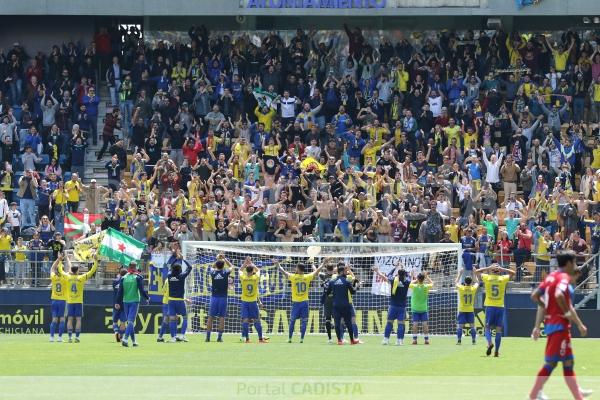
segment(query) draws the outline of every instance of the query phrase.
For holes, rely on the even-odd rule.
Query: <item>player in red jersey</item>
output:
[[[532,300],[538,304],[535,325],[531,336],[536,341],[540,336],[540,326],[543,319],[547,342],[545,354],[545,363],[538,373],[535,384],[529,395],[530,400],[542,400],[548,398],[543,394],[542,389],[558,362],[562,362],[565,381],[574,398],[580,400],[591,395],[591,391],[583,390],[578,386],[574,370],[574,359],[572,351],[570,331],[571,323],[575,323],[582,337],[587,335],[587,329],[578,316],[572,304],[573,290],[572,282],[577,273],[575,253],[569,251],[557,254],[558,270],[549,274],[546,278],[531,295]]]

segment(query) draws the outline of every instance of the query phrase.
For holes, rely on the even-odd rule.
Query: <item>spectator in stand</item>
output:
[[[375,36],[358,28],[327,32],[328,42],[319,43],[320,32],[297,32],[289,41],[274,32],[265,36],[258,47],[243,34],[233,38],[195,26],[189,30],[189,44],[142,43],[137,31],[122,30],[125,41],[102,28],[92,44],[55,46],[47,56],[26,57],[20,45],[12,49],[0,74],[9,79],[0,83],[0,115],[0,143],[4,165],[0,167],[0,189],[10,203],[13,187],[18,184],[23,225],[36,226],[35,207],[37,197],[38,216],[49,213],[58,233],[73,189],[62,181],[60,171],[74,172],[81,178],[88,211],[102,214],[104,201],[109,212],[102,224],[148,239],[163,221],[172,234],[149,240],[155,246],[166,246],[170,236],[212,240],[283,240],[437,242],[446,231],[455,242],[470,229],[477,244],[501,252],[500,261],[507,267],[512,256],[511,240],[516,241],[515,258],[521,280],[523,263],[531,256],[542,263],[564,244],[561,239],[547,240],[545,231],[534,240],[528,233],[544,230],[567,237],[584,229],[600,196],[599,153],[587,140],[599,133],[590,120],[600,121],[600,56],[589,49],[594,34],[569,31],[552,33],[552,38],[515,32],[448,33],[419,38],[406,34],[396,43],[385,37],[375,49]],[[86,182],[85,159],[96,149],[99,106],[98,71],[106,80],[113,109],[101,124],[103,145],[98,158],[111,153],[105,165],[111,190]],[[19,117],[9,106],[23,104]],[[44,170],[45,183],[33,173]],[[546,270],[536,268],[536,280]],[[111,61],[113,52],[125,55]],[[583,200],[573,194],[584,192]]]
[[[98,113],[98,107],[100,102],[100,98],[96,94],[95,87],[89,87],[86,95],[82,99],[82,103],[85,107],[87,118],[89,121],[90,135],[94,145],[98,144],[97,143],[98,137],[97,127]]]

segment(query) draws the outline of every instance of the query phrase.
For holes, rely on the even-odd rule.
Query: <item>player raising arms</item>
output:
[[[62,335],[64,331],[66,302],[68,288],[64,273],[60,274],[57,270],[59,269],[63,270],[62,254],[59,254],[59,256],[52,265],[50,277],[51,277],[51,306],[52,318],[50,326],[50,342],[54,342],[54,337],[57,325],[58,323],[58,337],[57,342],[62,342]],[[66,262],[68,270],[72,269],[70,262],[67,258]]]
[[[172,265],[170,271],[167,277],[168,282],[169,302],[169,327],[171,338],[171,342],[186,342],[188,341],[185,335],[187,328],[187,308],[184,300],[185,286],[185,280],[192,271],[192,266],[183,258],[179,249],[176,249],[166,264]],[[179,315],[181,315],[183,320],[182,322],[181,335],[177,337],[177,324]],[[186,265],[185,273],[182,270],[182,264]]]
[[[328,293],[328,285],[330,281],[336,277],[335,270],[335,266],[332,264],[328,264],[324,262],[325,266],[325,270],[320,273],[319,277],[321,280],[321,285],[324,290],[321,299],[321,303],[324,309],[324,313],[325,325],[328,338],[328,343],[331,344],[333,343],[332,338],[332,329],[333,307],[333,295],[330,293]]]
[[[242,292],[241,298],[242,335],[246,343],[250,343],[249,336],[249,324],[253,322],[259,338],[259,343],[268,343],[268,339],[263,337],[262,326],[259,313],[260,300],[258,295],[259,289],[260,270],[253,264],[251,258],[248,256],[239,270],[239,275]]]
[[[214,319],[218,317],[218,333],[217,342],[223,342],[222,336],[224,331],[225,322],[225,318],[227,314],[227,309],[229,281],[230,275],[234,267],[230,261],[225,258],[223,254],[219,254],[215,263],[208,271],[211,278],[211,295],[208,314],[206,332],[206,342],[210,342],[210,338]]]
[[[380,278],[391,285],[390,300],[387,317],[387,322],[384,333],[383,345],[388,345],[393,325],[395,319],[398,324],[396,345],[400,346],[403,345],[405,330],[404,322],[406,317],[406,305],[409,286],[411,282],[402,266],[398,263],[395,268],[387,275],[383,274],[377,267],[373,268],[374,272],[380,276]]]
[[[327,288],[327,294],[333,294],[333,312],[335,324],[335,330],[338,341],[338,345],[344,345],[342,326],[342,319],[349,333],[350,339],[352,345],[360,344],[361,342],[354,337],[354,330],[352,327],[352,312],[353,308],[351,304],[352,300],[352,296],[356,291],[359,285],[359,281],[350,274],[350,269],[341,263],[337,267],[337,276],[329,281]]]
[[[412,289],[411,302],[412,321],[413,319],[412,327],[413,339],[412,344],[417,346],[417,341],[419,324],[422,325],[425,345],[429,345],[428,312],[428,302],[429,292],[433,286],[433,282],[426,271],[423,273],[419,273],[416,278],[411,281],[409,288]]]
[[[352,299],[350,299],[351,319],[352,327],[355,341],[358,341],[358,345],[364,343],[359,339],[359,335],[358,326],[356,320],[356,311]],[[349,263],[339,262],[337,267],[345,267],[346,275],[349,280],[356,280],[355,276],[353,272]],[[343,331],[342,336],[343,338]]]
[[[544,365],[537,374],[536,381],[529,395],[529,399],[536,400],[547,399],[541,390],[559,361],[562,362],[565,381],[575,400],[580,400],[591,395],[591,391],[581,389],[578,385],[573,367],[574,361],[572,350],[570,330],[572,322],[576,325],[581,335],[586,337],[587,329],[580,319],[572,303],[573,289],[571,283],[576,275],[576,257],[573,252],[565,251],[557,255],[558,269],[547,276],[531,296],[532,300],[539,305],[532,334],[532,339],[537,340],[540,336],[540,324],[544,319],[547,338]]]
[[[321,271],[323,265],[319,266],[317,269],[310,273],[306,273],[307,268],[306,264],[297,264],[295,273],[288,273],[275,259],[273,263],[278,265],[280,270],[288,279],[291,283],[292,301],[292,306],[289,326],[288,343],[292,342],[293,334],[296,320],[300,318],[300,343],[303,343],[306,331],[309,314],[309,293],[310,285],[315,276]]]
[[[133,348],[138,346],[135,337],[135,324],[141,298],[142,296],[149,302],[149,297],[144,289],[142,276],[138,272],[135,262],[131,262],[128,267],[126,275],[122,277],[117,296],[117,301],[113,307],[118,310],[123,306],[125,316],[127,321],[127,325],[123,339],[121,341],[122,347],[128,347],[128,340],[131,336]]]
[[[510,277],[516,273],[510,269],[503,268],[496,264],[492,264],[490,267],[479,269],[476,272],[481,275],[481,279],[485,288],[485,299],[484,306],[486,307],[485,314],[485,335],[487,342],[487,346],[486,355],[489,356],[494,348],[492,341],[491,331],[494,327],[496,331],[494,357],[498,357],[502,337],[505,311],[504,306],[505,293]],[[501,275],[501,273],[506,273],[509,275]],[[490,270],[491,274],[487,273]]]
[[[455,282],[458,293],[458,304],[457,327],[457,345],[461,344],[463,330],[466,324],[470,324],[470,332],[472,340],[472,344],[476,345],[476,330],[474,326],[474,302],[479,284],[477,275],[467,276],[464,279],[464,283],[459,283],[464,270],[461,270],[457,276]]]
[[[161,288],[161,292],[163,296],[162,305],[162,317],[161,326],[159,330],[159,334],[156,342],[165,342],[163,335],[168,332],[170,324],[169,303],[169,282],[168,278],[164,280]]]
[[[64,276],[67,284],[67,327],[70,344],[72,342],[73,322],[75,319],[75,343],[80,343],[79,337],[81,332],[81,324],[83,312],[83,295],[85,282],[94,275],[98,267],[99,257],[96,255],[91,269],[86,273],[82,275],[78,274],[79,267],[71,265],[67,274],[60,268],[57,269],[59,275]],[[70,266],[70,261],[60,252],[58,258],[61,262],[63,257]]]
[[[120,342],[122,337],[125,332],[126,326],[126,316],[124,312],[124,307],[122,303],[118,303],[119,299],[118,294],[122,279],[127,273],[127,269],[121,268],[117,277],[113,280],[112,284],[113,292],[113,310],[112,315],[113,325],[113,329],[115,336],[117,342]],[[121,306],[119,308],[115,308],[115,304],[119,304]]]

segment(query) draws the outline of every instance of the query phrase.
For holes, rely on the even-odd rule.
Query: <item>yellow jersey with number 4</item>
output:
[[[291,281],[292,302],[299,302],[308,301],[309,295],[309,291],[310,285],[315,275],[313,272],[308,274],[291,274],[287,277]]]
[[[85,282],[95,273],[99,262],[95,261],[91,269],[87,273],[80,275],[65,274],[61,267],[57,269],[60,276],[65,278],[66,283],[66,298],[68,304],[83,304],[83,294]]]
[[[239,275],[242,291],[240,300],[246,302],[254,302],[258,301],[258,296],[259,276],[257,272],[251,275],[248,275],[244,272],[240,270]]]
[[[498,307],[503,308],[506,288],[510,278],[508,275],[482,274],[482,280],[484,284],[486,295],[485,299],[484,306],[489,307]]]
[[[474,305],[476,293],[479,285],[476,283],[471,285],[461,285],[457,286],[459,296],[458,305],[458,312],[474,312]]]

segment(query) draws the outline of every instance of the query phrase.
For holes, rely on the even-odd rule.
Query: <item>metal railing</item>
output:
[[[54,262],[52,250],[12,250],[10,251],[0,251],[0,268],[5,274],[0,273],[0,287],[11,289],[24,289],[39,288],[48,289],[51,283],[50,279],[51,267]],[[118,272],[121,266],[117,263],[105,261],[101,261],[96,272],[92,278],[88,280],[87,286],[99,289],[110,289],[112,281]],[[67,250],[72,264],[78,266],[80,273],[88,271],[92,266],[92,262],[85,262],[75,261],[70,250]],[[4,285],[2,285],[1,278],[4,278]]]
[[[580,293],[585,295],[575,306],[576,310],[585,307],[590,300],[596,298],[596,308],[600,311],[600,270],[599,266],[600,260],[600,254],[595,254],[580,267],[583,269],[587,267],[589,271],[589,275],[575,287],[575,293]]]

